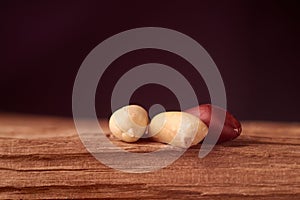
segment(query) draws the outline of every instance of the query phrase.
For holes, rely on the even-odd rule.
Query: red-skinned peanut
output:
[[[204,104],[199,106],[197,106],[184,111],[200,118],[201,122],[202,121],[209,127],[211,119],[212,106],[217,112],[215,113],[222,112],[226,111],[226,116],[223,129],[217,143],[220,143],[232,140],[240,135],[242,131],[241,123],[231,114],[223,109],[219,107],[208,104]],[[219,118],[217,113],[216,118],[216,119],[213,119],[217,122],[215,123],[220,123],[221,120]],[[209,134],[213,134],[213,131],[212,133]]]

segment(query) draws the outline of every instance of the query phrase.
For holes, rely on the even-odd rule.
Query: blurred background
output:
[[[0,86],[1,95],[0,102],[0,112],[24,113],[63,116],[72,116],[72,94],[73,84],[78,70],[81,64],[90,51],[101,42],[110,36],[129,29],[148,26],[163,27],[176,30],[188,35],[197,41],[206,49],[217,65],[223,78],[227,92],[228,110],[238,118],[242,120],[262,120],[299,121],[300,117],[299,71],[300,41],[300,21],[300,1],[161,1],[70,1],[0,1],[0,18],[1,24],[0,35],[1,45]],[[98,86],[96,97],[96,106],[99,117],[109,117],[111,92],[116,81],[127,71],[137,65],[150,62],[157,62],[171,66],[179,71],[188,78],[196,91],[200,103],[209,103],[210,101],[206,86],[201,77],[186,60],[169,52],[150,49],[145,49],[128,53],[115,60],[106,71]],[[147,108],[156,103],[164,105],[168,111],[178,107],[178,102],[173,93],[163,86],[153,84],[144,86],[135,91],[131,98],[131,102],[143,105]]]

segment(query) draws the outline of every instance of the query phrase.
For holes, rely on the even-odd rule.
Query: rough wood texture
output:
[[[107,167],[90,155],[82,144],[75,130],[71,119],[31,116],[22,116],[2,114],[0,118],[0,198],[122,198],[149,198],[194,199],[198,198],[209,199],[256,199],[260,198],[267,199],[300,199],[300,123],[243,122],[243,134],[236,140],[215,146],[213,151],[203,159],[198,158],[199,145],[188,150],[183,156],[170,166],[155,172],[140,174],[123,173]],[[134,144],[130,144],[114,141],[114,143],[128,150],[137,152],[154,150],[160,148],[164,144],[142,142]]]

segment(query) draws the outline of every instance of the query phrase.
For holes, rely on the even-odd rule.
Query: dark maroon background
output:
[[[185,33],[199,42],[209,53],[219,68],[224,80],[228,99],[228,109],[240,119],[300,121],[299,68],[300,45],[299,14],[300,5],[295,1],[104,1],[0,1],[1,38],[0,99],[0,111],[72,116],[71,103],[72,88],[77,71],[85,57],[94,47],[107,38],[115,34],[128,29],[147,26],[153,26],[169,28]],[[96,98],[98,115],[106,117],[110,114],[109,106],[111,90],[118,77],[136,65],[149,62],[158,62],[172,66],[185,75],[191,82],[197,93],[201,103],[210,102],[205,85],[199,76],[194,75],[192,67],[183,59],[170,53],[157,50],[141,50],[127,54],[114,61],[99,85]],[[148,85],[136,91],[130,102],[142,104],[147,107],[154,103],[162,103],[169,109],[175,108],[178,103],[171,92],[166,88],[156,85]]]

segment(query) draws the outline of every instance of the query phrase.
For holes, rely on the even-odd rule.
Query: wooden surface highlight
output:
[[[0,198],[114,198],[147,198],[194,199],[198,198],[207,199],[259,199],[300,199],[300,123],[247,122],[243,122],[243,131],[241,136],[235,140],[214,147],[213,151],[203,159],[198,159],[198,152],[201,144],[193,147],[186,152],[183,156],[170,166],[155,172],[136,174],[123,173],[107,167],[99,162],[85,149],[76,132],[72,119],[32,116],[26,116],[3,114],[0,117]],[[123,143],[112,138],[115,144],[133,152],[147,152],[162,148],[165,144],[143,141],[132,144]],[[105,127],[107,121],[101,121]],[[105,131],[109,134],[108,127]]]

